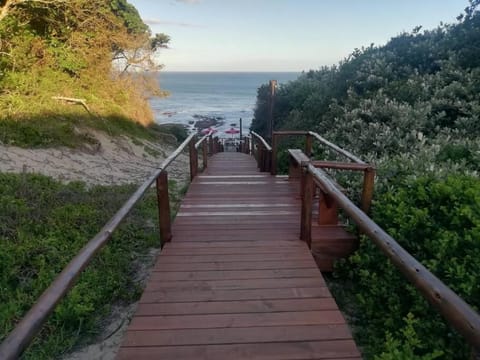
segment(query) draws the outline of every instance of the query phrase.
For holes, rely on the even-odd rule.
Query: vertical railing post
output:
[[[208,164],[208,155],[207,142],[205,141],[202,142],[203,162],[203,169],[205,170],[207,168]]]
[[[272,146],[270,164],[270,171],[271,175],[276,175],[277,173],[277,156],[278,138],[278,134],[277,136],[274,132],[272,135]]]
[[[190,163],[190,179],[192,182],[197,173],[197,151],[195,148],[196,137],[193,137],[189,144],[189,157]]]
[[[311,134],[307,134],[305,140],[305,152],[306,156],[310,158],[312,155],[312,148],[313,138]]]
[[[265,172],[271,172],[272,158],[272,151],[270,150],[265,149],[266,156],[265,167]]]
[[[301,216],[301,220],[300,239],[306,242],[309,248],[311,248],[311,235],[312,213],[312,202],[314,187],[313,177],[306,166],[302,163],[301,195],[302,201]]]
[[[258,161],[260,164],[260,172],[264,172],[265,170],[265,160],[267,149],[266,150],[264,145],[260,142],[258,144],[259,148],[258,150],[260,157],[259,161]]]
[[[172,237],[171,226],[170,204],[169,201],[168,178],[168,174],[164,169],[157,178],[156,180],[157,200],[159,220],[159,228],[161,245],[162,249],[166,242],[170,242]]]
[[[374,189],[375,173],[375,169],[372,167],[370,167],[364,170],[364,177],[362,193],[361,200],[361,207],[364,212],[367,213],[369,212],[373,196]]]
[[[213,140],[213,136],[211,133],[208,139],[209,151],[210,155],[213,155],[214,153]]]

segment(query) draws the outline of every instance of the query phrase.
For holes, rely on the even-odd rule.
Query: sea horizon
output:
[[[155,122],[162,124],[182,124],[191,131],[196,131],[195,124],[199,118],[211,118],[220,119],[214,128],[221,134],[232,127],[239,127],[239,118],[242,118],[242,131],[248,131],[254,114],[254,109],[256,102],[257,89],[271,80],[277,80],[279,84],[286,83],[297,78],[302,73],[296,72],[276,72],[206,71],[161,71],[157,75],[162,90],[168,91],[170,95],[164,98],[151,98],[151,105],[155,115]]]

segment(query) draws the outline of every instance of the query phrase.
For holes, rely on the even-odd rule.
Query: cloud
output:
[[[181,22],[169,21],[157,19],[143,19],[143,20],[146,24],[151,26],[154,25],[177,26],[178,27],[201,28],[204,28],[204,26],[198,24]]]

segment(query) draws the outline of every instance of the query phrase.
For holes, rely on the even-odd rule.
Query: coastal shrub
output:
[[[134,185],[87,187],[84,183],[78,182],[63,184],[44,176],[27,174],[0,174],[0,342],[70,260],[122,205],[135,189]],[[49,359],[56,358],[92,337],[100,331],[99,321],[110,313],[112,305],[127,304],[139,298],[140,289],[135,277],[148,249],[159,246],[156,195],[153,190],[145,196],[115,233],[110,241],[79,278],[78,283],[60,303],[24,356],[25,359]],[[174,181],[169,181],[171,197],[176,204],[179,200],[179,192]]]
[[[160,67],[153,58],[156,51],[168,44],[169,38],[164,34],[156,34],[153,38],[149,28],[142,20],[136,9],[125,0],[101,0],[94,3],[84,0],[72,1],[50,1],[46,3],[35,1],[13,1],[3,7],[0,18],[0,139],[2,143],[27,147],[78,146],[87,141],[82,134],[87,127],[105,131],[112,134],[149,136],[148,131],[143,131],[137,127],[152,125],[153,114],[148,102],[149,96],[165,96],[158,88],[155,74]],[[84,99],[89,108],[56,99],[60,97]],[[131,72],[127,71],[133,63],[147,72]],[[74,127],[83,131],[73,131]]]
[[[439,178],[432,175],[404,181],[403,185],[377,196],[374,206],[373,219],[405,248],[411,254],[476,309],[480,309],[480,275],[477,270],[480,266],[480,183],[477,178],[459,175]],[[409,341],[403,330],[406,317],[411,323],[409,333],[417,338],[414,348],[409,347],[415,356],[425,356],[434,351],[443,351],[442,359],[468,359],[470,349],[460,337],[375,246],[370,239],[363,237],[358,251],[347,260],[337,265],[337,276],[349,282],[350,288],[342,292],[341,298],[347,298],[355,304],[355,323],[360,327],[357,336],[368,358],[388,351],[396,341]]]

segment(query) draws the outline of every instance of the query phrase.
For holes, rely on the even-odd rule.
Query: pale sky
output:
[[[372,44],[384,44],[392,37],[404,31],[411,31],[415,26],[422,25],[424,29],[432,29],[441,22],[452,23],[468,4],[468,0],[129,0],[139,11],[145,22],[150,25],[153,33],[164,32],[171,37],[170,49],[161,50],[159,59],[165,66],[166,71],[297,71],[313,69],[337,63],[357,48]]]

